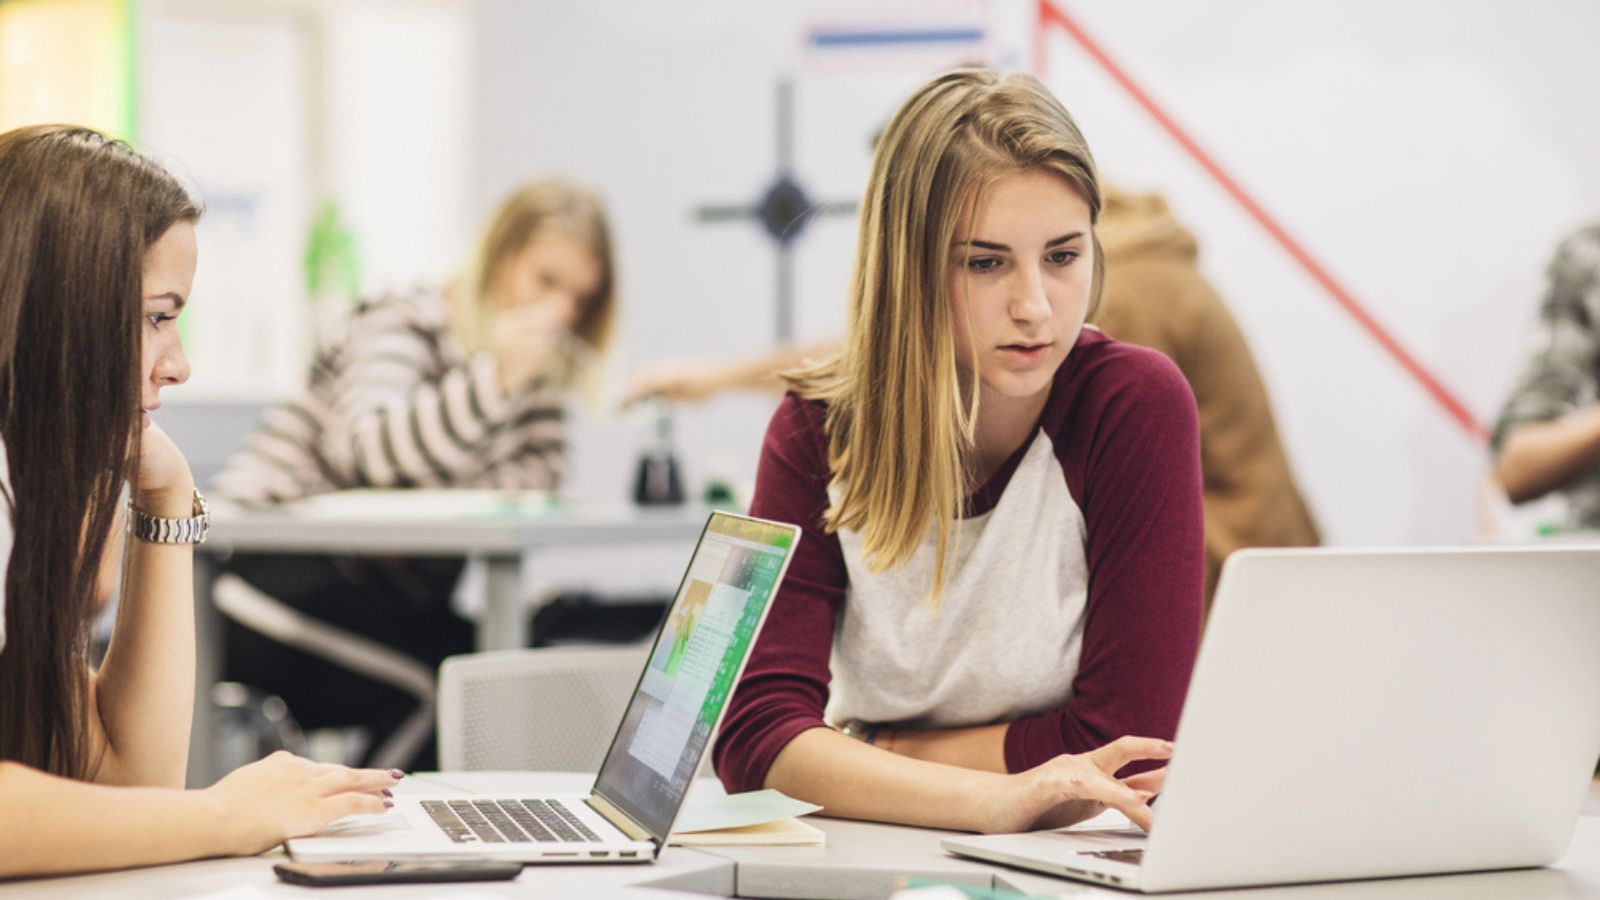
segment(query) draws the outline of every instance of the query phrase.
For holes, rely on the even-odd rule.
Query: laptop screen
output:
[[[738,678],[799,536],[799,528],[715,512],[710,518],[657,638],[642,676],[598,776],[594,790],[659,839],[665,839]]]

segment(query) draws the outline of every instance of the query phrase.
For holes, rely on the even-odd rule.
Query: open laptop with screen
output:
[[[801,535],[797,526],[717,512],[707,522],[590,794],[499,797],[494,792],[466,798],[399,796],[389,814],[342,819],[318,836],[287,841],[288,851],[297,860],[444,860],[467,857],[526,862],[649,862],[663,847],[707,747],[715,732]]]
[[[1241,551],[1226,562],[1175,740],[1175,750],[1151,831],[1060,831],[948,838],[941,845],[950,852],[1128,889],[1156,892],[1543,866],[1558,860],[1570,842],[1600,749],[1600,545],[1441,549]]]

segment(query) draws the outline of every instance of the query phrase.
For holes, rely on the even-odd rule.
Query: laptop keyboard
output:
[[[437,826],[455,843],[592,842],[601,839],[573,813],[558,801],[532,800],[464,800],[422,801],[421,806]]]
[[[1097,851],[1079,851],[1079,855],[1084,855],[1128,864],[1137,865],[1142,864],[1143,848]]]

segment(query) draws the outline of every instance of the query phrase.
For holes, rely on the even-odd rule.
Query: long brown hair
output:
[[[947,274],[949,251],[962,210],[975,208],[982,190],[996,179],[1019,171],[1046,170],[1063,176],[1089,205],[1092,222],[1098,218],[1102,199],[1095,165],[1083,136],[1062,104],[1033,76],[964,68],[939,75],[904,101],[879,141],[862,209],[857,256],[850,290],[847,338],[839,356],[788,378],[802,396],[826,402],[832,504],[824,516],[828,530],[860,530],[867,564],[875,572],[907,563],[934,533],[935,563],[931,596],[936,602],[943,584],[954,522],[963,515],[979,396],[976,377],[963,394],[958,368],[962,348],[957,348]],[[1095,238],[1090,313],[1099,302],[1104,264]]]
[[[139,432],[142,274],[146,252],[173,224],[198,219],[201,210],[187,190],[158,164],[120,142],[81,126],[25,126],[0,135],[0,432],[9,453],[15,539],[4,587],[6,637],[0,656],[0,757],[69,777],[90,778],[96,765],[86,746],[89,629],[97,569],[111,528],[129,462],[137,459]]]

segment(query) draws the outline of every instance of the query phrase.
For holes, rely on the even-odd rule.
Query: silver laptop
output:
[[[1151,832],[1044,832],[946,839],[941,846],[953,853],[1145,892],[1337,880],[1542,866],[1558,860],[1570,841],[1600,750],[1600,548],[1570,546],[1387,550],[1254,550],[1234,554],[1225,565],[1175,741],[1175,751]]]
[[[526,862],[649,862],[663,847],[704,753],[718,725],[800,537],[799,527],[718,512],[711,514],[589,795],[431,798],[400,795],[389,814],[343,819],[318,836],[287,841],[288,852],[297,860],[444,860],[467,857]]]

